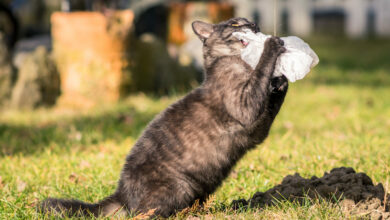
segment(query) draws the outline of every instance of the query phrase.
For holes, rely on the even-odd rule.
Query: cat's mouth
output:
[[[248,32],[255,33],[252,30],[248,29],[243,29],[243,31],[241,32],[234,32],[232,35],[238,39],[244,47],[247,47],[249,43],[249,40],[251,39],[246,39],[248,38],[244,36],[246,32],[247,33],[250,33]]]
[[[246,47],[249,43],[249,42],[243,39],[242,39],[239,41],[243,44],[242,45]]]

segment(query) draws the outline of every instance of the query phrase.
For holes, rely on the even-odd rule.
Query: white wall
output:
[[[367,31],[367,18],[369,7],[369,1],[365,0],[345,0],[345,6],[344,6],[346,14],[346,32],[348,36],[353,37],[361,37],[365,35]]]
[[[376,22],[375,27],[376,33],[380,36],[390,36],[390,0],[376,0],[374,1],[373,2],[373,8],[376,12],[375,16]]]
[[[287,6],[287,10],[289,14],[289,20],[288,22],[289,30],[293,35],[302,36],[306,36],[310,34],[313,28],[312,25],[313,25],[313,21],[311,15],[312,5],[312,1],[298,0],[289,0]]]

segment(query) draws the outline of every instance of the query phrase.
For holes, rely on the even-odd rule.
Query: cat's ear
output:
[[[206,23],[201,21],[196,21],[192,23],[192,27],[195,34],[203,41],[210,37],[210,36],[213,31],[213,24]]]

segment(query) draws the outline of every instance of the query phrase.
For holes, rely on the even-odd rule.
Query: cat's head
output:
[[[248,42],[243,41],[238,39],[231,34],[237,32],[244,32],[245,28],[251,30],[255,33],[259,32],[260,30],[258,26],[255,23],[251,22],[244,18],[233,18],[226,21],[216,24],[211,24],[200,21],[196,21],[192,23],[193,30],[203,43],[203,47],[204,57],[207,65],[208,61],[214,60],[219,57],[237,55],[241,53],[241,49],[247,46]]]

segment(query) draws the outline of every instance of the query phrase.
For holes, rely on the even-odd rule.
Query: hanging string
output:
[[[277,6],[278,8],[277,1],[279,0],[274,0],[274,17],[273,15],[274,19],[274,36],[278,35],[277,34],[277,27],[276,29],[277,23]]]

